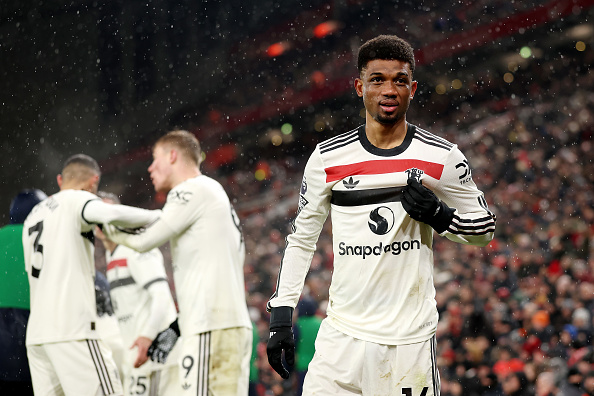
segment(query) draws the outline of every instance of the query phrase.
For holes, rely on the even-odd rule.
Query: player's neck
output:
[[[185,181],[189,179],[194,178],[201,175],[201,173],[198,167],[185,165],[186,166],[180,166],[174,173],[172,188]]]
[[[68,183],[64,183],[60,186],[60,190],[81,190],[95,193],[94,192],[89,184],[90,183],[70,182]]]
[[[371,122],[367,121],[365,128],[366,136],[371,144],[381,149],[389,149],[400,146],[404,142],[407,131],[407,123],[405,119],[402,119],[402,121],[391,125],[382,124],[374,120]]]

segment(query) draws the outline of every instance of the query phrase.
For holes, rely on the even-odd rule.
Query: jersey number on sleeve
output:
[[[39,243],[43,230],[43,221],[40,221],[35,225],[29,228],[28,231],[29,236],[36,232],[37,234],[33,243],[34,251],[40,253],[40,255],[34,255],[31,264],[31,275],[36,278],[39,278],[40,272],[42,268],[43,264],[43,245]],[[38,266],[34,265],[36,262],[40,262]]]

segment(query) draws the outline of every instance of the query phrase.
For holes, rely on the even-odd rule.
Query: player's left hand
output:
[[[405,210],[412,219],[428,224],[439,233],[444,232],[451,223],[454,215],[454,209],[450,208],[443,202],[428,188],[424,186],[414,178],[409,178],[406,185],[403,190],[401,202]]]
[[[134,363],[134,367],[137,368],[141,367],[144,363],[148,361],[148,357],[147,352],[153,341],[149,337],[140,336],[135,341],[129,349],[138,348],[138,352],[137,357]]]
[[[150,359],[159,363],[165,363],[168,356],[180,335],[177,319],[168,326],[168,328],[160,332],[147,350],[147,354]]]

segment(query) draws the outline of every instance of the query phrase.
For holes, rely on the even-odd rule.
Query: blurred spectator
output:
[[[315,351],[315,340],[323,318],[317,317],[318,303],[310,297],[303,297],[296,306],[297,315],[297,319],[294,325],[294,332],[296,348],[295,370],[297,371],[297,379],[296,396],[300,396],[302,393],[303,382],[307,372],[308,366],[312,359]]]
[[[14,197],[10,205],[10,224],[0,229],[0,243],[3,247],[0,258],[0,352],[0,394],[32,395],[33,393],[25,343],[26,328],[29,316],[30,302],[28,277],[25,269],[22,240],[23,228],[23,222],[36,204],[48,197],[45,193],[37,189],[25,189]]]

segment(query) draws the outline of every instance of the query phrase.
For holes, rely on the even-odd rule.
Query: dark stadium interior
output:
[[[148,3],[137,1],[26,1],[1,4],[0,11],[0,83],[2,166],[1,225],[7,224],[9,201],[23,188],[39,188],[49,195],[58,190],[55,178],[67,156],[81,152],[96,157],[103,169],[101,189],[119,194],[123,204],[159,209],[165,198],[155,194],[147,175],[152,142],[164,132],[177,127],[195,132],[206,152],[202,171],[223,183],[242,220],[248,254],[245,269],[248,304],[261,336],[258,362],[261,395],[292,395],[293,383],[275,376],[265,360],[268,319],[264,306],[273,290],[289,224],[297,209],[297,195],[305,161],[318,142],[363,124],[363,106],[351,85],[356,73],[356,50],[361,43],[378,34],[398,34],[416,47],[418,91],[406,119],[461,146],[473,168],[473,177],[498,219],[495,240],[485,248],[467,247],[435,237],[435,277],[440,318],[437,341],[443,395],[508,395],[505,382],[516,374],[526,383],[524,396],[533,394],[538,373],[553,370],[563,395],[577,395],[576,374],[584,384],[594,370],[592,343],[594,311],[594,0],[475,1],[462,2],[351,0],[224,1],[158,0]],[[304,292],[319,302],[322,316],[332,270],[331,226],[328,221],[319,240]]]

